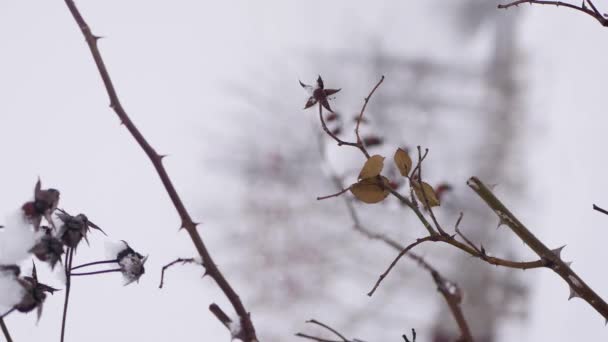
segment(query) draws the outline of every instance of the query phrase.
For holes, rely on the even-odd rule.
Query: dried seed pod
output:
[[[75,249],[83,238],[89,245],[87,234],[90,228],[92,228],[100,231],[105,235],[102,229],[88,220],[87,216],[83,214],[79,214],[75,216],[70,215],[66,211],[59,209],[58,217],[63,223],[61,226],[57,235],[62,242],[67,246]]]
[[[148,258],[135,251],[124,241],[121,241],[125,244],[125,248],[118,253],[117,256],[118,264],[120,265],[121,271],[125,279],[125,286],[135,281],[139,281],[139,278],[145,273],[145,269],[144,265]]]
[[[22,207],[24,215],[32,224],[36,230],[38,230],[43,216],[52,226],[53,224],[51,216],[56,209],[59,203],[60,193],[58,190],[50,188],[45,190],[41,189],[41,181],[38,180],[35,187],[34,196],[34,201],[26,202]]]
[[[54,292],[59,290],[38,282],[37,274],[35,265],[34,263],[31,276],[19,278],[18,281],[24,290],[24,295],[19,303],[14,306],[14,309],[23,313],[27,313],[37,309],[37,316],[39,320],[42,313],[43,304],[46,298],[46,292],[53,294]]]
[[[318,103],[319,103],[326,109],[331,112],[333,112],[329,104],[329,96],[334,95],[342,89],[325,89],[323,80],[322,80],[321,76],[318,76],[317,83],[315,87],[299,82],[302,87],[309,92],[310,96],[305,105],[304,109],[308,109]]]
[[[29,251],[32,253],[41,261],[49,263],[52,269],[54,269],[55,265],[60,261],[62,256],[64,253],[64,246],[61,240],[56,237],[52,235],[52,230],[47,227],[42,227],[45,231],[45,233],[32,249]]]

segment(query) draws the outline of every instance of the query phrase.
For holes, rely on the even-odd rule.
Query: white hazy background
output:
[[[36,178],[62,191],[61,206],[74,212],[84,212],[116,240],[125,239],[141,253],[151,255],[141,284],[123,287],[119,274],[73,280],[67,335],[69,341],[124,341],[128,340],[229,341],[228,333],[206,309],[212,301],[230,309],[223,295],[210,280],[200,278],[201,270],[190,266],[169,270],[166,289],[157,289],[161,266],[179,256],[190,257],[194,250],[186,234],[178,232],[179,220],[149,161],[109,108],[106,94],[84,41],[63,1],[32,1],[0,0],[0,211],[9,213],[31,197]],[[229,209],[237,191],[222,173],[222,165],[208,163],[225,149],[216,138],[229,129],[224,118],[242,99],[226,90],[225,84],[265,84],[251,78],[280,72],[289,82],[276,89],[266,89],[272,96],[302,97],[293,107],[300,108],[306,99],[296,79],[312,80],[319,71],[314,66],[315,51],[345,48],[365,49],[368,35],[382,37],[384,44],[405,51],[448,56],[460,47],[448,43],[450,36],[433,28],[445,18],[436,4],[394,1],[233,1],[227,2],[82,0],[77,3],[95,34],[106,37],[99,45],[125,108],[158,152],[170,155],[165,164],[188,208],[203,224],[200,230],[219,266],[236,263],[238,247],[220,239],[232,227],[220,225],[222,215],[235,215]],[[591,210],[591,203],[608,206],[608,156],[604,153],[606,124],[604,79],[608,77],[605,64],[608,41],[605,30],[590,18],[562,9],[523,6],[514,10],[526,13],[519,32],[526,64],[528,128],[527,165],[521,165],[521,176],[529,181],[530,207],[519,212],[520,218],[549,246],[567,245],[565,259],[574,261],[574,269],[601,295],[608,296],[607,258],[608,218]],[[581,300],[566,301],[569,289],[551,271],[526,271],[532,290],[531,317],[516,335],[519,341],[600,341],[608,338],[603,319]],[[12,314],[6,321],[16,341],[58,340],[63,293],[47,298],[42,319],[37,325],[35,315]],[[84,262],[105,257],[103,237],[94,235],[91,248],[78,250],[77,260]],[[279,316],[272,322],[258,322],[289,340],[296,339]],[[305,321],[311,315],[304,311],[289,321]],[[244,293],[248,283],[233,283],[236,290]],[[510,342],[512,333],[506,328],[501,340]],[[361,83],[372,85],[375,79],[363,79]],[[54,277],[47,271],[41,271],[48,280]],[[374,336],[359,336],[373,341]]]

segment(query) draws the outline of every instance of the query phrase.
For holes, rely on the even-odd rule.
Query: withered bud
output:
[[[120,265],[121,271],[125,279],[125,286],[135,281],[138,282],[140,277],[145,273],[145,269],[144,265],[148,257],[145,257],[139,253],[135,252],[125,241],[121,241],[125,244],[125,248],[118,253],[117,256],[118,264]]]
[[[55,265],[60,261],[62,256],[64,253],[64,246],[62,242],[56,237],[51,234],[52,230],[47,227],[41,227],[45,229],[45,233],[42,237],[30,251],[32,253],[41,261],[50,263],[52,269],[54,269]]]
[[[14,306],[14,309],[20,312],[25,313],[31,312],[32,310],[37,309],[37,315],[39,320],[42,313],[42,307],[46,297],[46,292],[53,294],[54,292],[59,290],[38,282],[35,264],[34,266],[31,277],[23,277],[18,279],[18,281],[24,290],[24,295],[19,303]]]
[[[30,220],[36,230],[39,229],[42,218],[46,218],[52,225],[51,216],[57,207],[59,202],[60,194],[58,190],[52,188],[44,190],[41,189],[41,181],[38,180],[35,187],[34,196],[34,201],[26,202],[22,207],[23,212],[25,217]]]
[[[100,231],[105,234],[100,228],[88,220],[87,216],[83,214],[79,214],[74,217],[63,210],[59,209],[58,217],[63,223],[60,228],[58,234],[59,239],[67,246],[71,248],[76,248],[82,239],[84,238],[88,245],[87,234],[90,228],[93,228]]]

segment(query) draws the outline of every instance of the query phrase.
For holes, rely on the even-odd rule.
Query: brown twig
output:
[[[162,267],[161,273],[161,277],[160,281],[159,288],[163,289],[164,283],[165,271],[169,268],[178,263],[182,263],[182,265],[184,265],[188,263],[193,263],[197,261],[193,258],[179,258]]]
[[[361,121],[363,120],[363,116],[368,105],[369,101],[375,92],[385,79],[383,74],[380,79],[377,83],[372,89],[368,95],[364,100],[364,103],[362,107],[358,117],[356,121],[355,136],[356,134],[357,144],[365,156],[366,156],[369,160],[370,156],[360,136],[359,130]]]
[[[558,1],[552,1],[530,0],[519,0],[504,4],[501,4],[497,6],[500,9],[507,9],[514,6],[518,6],[526,3],[530,4],[543,5],[561,6],[575,10],[588,15],[592,17],[598,21],[602,26],[608,26],[608,21],[597,9],[591,0],[583,0],[583,1],[581,6],[574,5],[566,2]],[[587,3],[590,5],[591,9],[590,9],[584,4]]]
[[[63,310],[61,332],[61,337],[60,341],[63,342],[65,338],[65,333],[66,327],[69,298],[71,286],[71,275],[72,275],[71,271],[73,259],[74,248],[70,248],[66,251],[65,260],[65,265],[64,263],[66,280],[65,292],[64,305]]]
[[[504,205],[491,191],[491,190],[476,177],[471,177],[467,183],[477,194],[497,215],[513,232],[543,260],[547,262],[547,267],[551,269],[556,273],[569,285],[571,292],[571,297],[579,297],[584,300],[606,319],[608,319],[608,304],[598,295],[571,269],[567,263],[562,260],[560,255],[546,246],[513,215]]]
[[[597,211],[606,215],[608,215],[608,210],[606,210],[594,204],[593,205],[593,209]]]
[[[313,336],[302,333],[295,334],[295,336],[312,340],[320,342],[354,342],[356,341],[361,342],[365,342],[359,339],[348,339],[343,335],[335,329],[326,324],[325,324],[314,319],[309,320],[305,322],[307,323],[317,325],[321,327],[335,335],[340,339],[338,340],[331,340]]]
[[[315,199],[319,200],[323,200],[335,197],[337,197],[343,194],[349,190],[350,190],[350,187],[346,188],[345,188],[334,194],[323,196],[318,197]]]
[[[367,295],[371,297],[386,276],[387,276],[400,259],[412,249],[422,243],[429,241],[433,241],[434,236],[428,236],[426,237],[417,239],[416,241],[405,247],[391,263],[385,272],[381,274],[379,278],[376,282],[372,289]]]
[[[5,323],[3,318],[0,318],[0,327],[6,340],[6,342],[11,342],[13,341],[10,334],[7,326]]]
[[[72,271],[78,269],[90,266],[98,265],[103,264],[113,263],[117,263],[119,261],[116,259],[112,259],[114,260],[108,260],[92,262],[75,266],[71,268]]]
[[[208,275],[215,281],[230,302],[241,321],[244,332],[246,342],[257,341],[256,332],[247,310],[238,295],[216,265],[196,228],[197,224],[192,219],[184,205],[162,163],[163,156],[157,153],[134,124],[123,108],[97,45],[99,37],[93,34],[90,28],[78,10],[73,0],[64,0],[67,6],[83,35],[85,39],[107,92],[110,102],[110,106],[115,112],[121,121],[151,161],[163,184],[181,220],[181,227],[187,231],[200,257]]]
[[[123,270],[120,268],[115,268],[117,269],[112,269],[95,271],[79,273],[73,273],[69,274],[72,276],[84,276],[101,274],[110,273],[120,272]]]
[[[435,225],[435,227],[441,235],[448,235],[441,227],[435,215],[431,205],[429,203],[427,196],[426,191],[424,191],[422,174],[422,163],[423,159],[422,158],[421,147],[417,145],[418,159],[418,166],[417,164],[418,172],[418,181],[420,185],[421,189],[420,188],[422,194],[425,206],[429,212],[432,219]],[[424,156],[428,155],[428,147],[425,151]]]

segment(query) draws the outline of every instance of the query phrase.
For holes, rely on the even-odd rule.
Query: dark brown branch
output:
[[[476,177],[471,177],[467,183],[477,194],[497,215],[512,231],[542,259],[548,262],[547,266],[560,276],[569,286],[574,296],[580,297],[584,300],[606,319],[608,319],[608,304],[598,295],[562,260],[560,256],[545,245],[515,217],[491,191],[491,190]]]
[[[3,319],[4,318],[0,318],[0,327],[6,340],[6,342],[11,342],[13,341],[9,332],[8,328],[5,323]]]
[[[72,275],[71,271],[72,265],[74,248],[69,248],[66,252],[65,259],[65,264],[64,262],[66,280],[65,295],[63,311],[62,320],[61,333],[61,337],[60,341],[63,342],[65,337],[65,333],[66,327],[69,298],[71,286],[71,275]]]
[[[346,145],[349,146],[358,147],[356,148],[362,149],[360,145],[356,143],[349,142],[342,140],[338,137],[332,132],[329,129],[326,124],[325,120],[323,116],[323,108],[321,104],[319,104],[319,116],[322,126],[323,130],[333,139],[337,142],[338,146]]]
[[[408,337],[405,334],[403,335],[402,336],[405,342],[416,342],[416,336],[417,338],[416,330],[412,328],[412,340],[410,341]]]
[[[318,197],[315,199],[319,200],[323,200],[335,197],[337,197],[343,194],[349,190],[350,190],[350,186],[349,188],[345,188],[334,194],[323,196]]]
[[[360,124],[363,119],[364,114],[370,99],[378,88],[381,85],[385,78],[383,75],[380,79],[370,92],[368,96],[364,99],[364,103],[358,116],[356,124],[355,133],[357,141],[357,144],[368,159],[370,156],[360,136],[359,130],[360,128]]]
[[[301,333],[296,333],[295,336],[319,342],[344,342],[340,340],[331,340],[318,337]]]
[[[241,321],[245,336],[245,342],[257,341],[256,332],[247,310],[238,295],[216,265],[196,228],[197,224],[192,219],[184,205],[162,163],[162,158],[148,142],[132,121],[123,108],[97,45],[98,37],[94,35],[77,8],[73,0],[64,0],[85,39],[103,82],[110,100],[110,106],[115,112],[121,121],[151,161],[163,184],[181,220],[181,227],[187,231],[196,249],[209,276],[213,278],[230,302]]]
[[[123,270],[120,268],[116,268],[118,269],[113,269],[96,271],[80,273],[71,273],[71,276],[82,276],[93,275],[109,273],[121,272]]]
[[[193,263],[197,261],[193,258],[179,258],[162,267],[161,273],[161,277],[160,281],[159,288],[163,288],[164,284],[165,271],[169,268],[178,263],[182,263],[182,265],[184,265],[188,263]]]
[[[552,1],[530,0],[519,0],[504,4],[501,4],[497,6],[500,9],[507,9],[511,7],[516,6],[527,3],[528,4],[544,5],[557,6],[557,7],[562,6],[588,15],[592,17],[596,20],[603,26],[608,26],[608,20],[599,12],[591,0],[583,0],[581,7],[576,5],[560,1]],[[587,8],[584,4],[588,2],[592,9]]]
[[[593,205],[593,209],[601,213],[608,215],[608,211],[594,204]]]
[[[73,270],[71,271],[78,269],[90,266],[99,265],[101,264],[116,263],[119,261],[115,259],[113,260],[108,260],[92,262],[76,266],[70,269]]]
[[[390,272],[400,259],[412,249],[421,243],[429,241],[433,241],[434,236],[428,236],[426,237],[417,239],[415,242],[405,247],[391,263],[385,272],[381,274],[379,278],[375,284],[372,289],[367,295],[372,296],[378,287],[384,279]]]
[[[414,247],[424,242],[430,241],[433,242],[443,242],[459,249],[474,257],[476,257],[492,265],[525,270],[535,268],[548,267],[551,265],[549,261],[542,258],[536,261],[522,262],[517,262],[489,256],[484,252],[470,246],[457,240],[453,237],[449,235],[442,235],[436,234],[417,239],[414,243],[413,243],[402,249],[387,269],[379,278],[372,289],[368,294],[368,296],[372,296],[380,284],[386,277],[400,259]]]
[[[306,321],[306,323],[317,325],[337,336],[340,340],[333,340],[317,337],[303,333],[299,333],[295,334],[295,336],[316,341],[321,342],[365,342],[359,339],[351,339],[353,340],[347,338],[335,329],[323,323],[313,319]]]
[[[425,206],[429,212],[436,229],[438,230],[440,234],[444,235],[448,235],[441,227],[435,215],[431,205],[429,203],[426,192],[423,187],[422,168],[422,163],[423,159],[422,158],[421,147],[417,145],[418,159],[418,182],[420,183],[421,191],[423,198]],[[428,147],[425,151],[424,156],[428,155]]]

